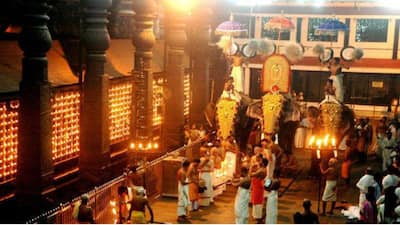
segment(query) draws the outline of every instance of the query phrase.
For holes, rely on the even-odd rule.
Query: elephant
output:
[[[247,140],[255,122],[264,120],[263,111],[263,104],[261,99],[253,99],[242,93],[240,93],[241,99],[239,104],[238,104],[236,116],[234,123],[234,130],[233,134],[237,143],[242,151],[246,150]],[[278,142],[281,148],[287,153],[291,153],[293,150],[295,133],[300,124],[301,105],[288,94],[282,94],[283,98],[282,104],[274,132],[278,134],[278,137],[283,137],[285,138],[280,138]],[[354,128],[354,122],[355,116],[353,110],[344,104],[340,104],[340,117],[341,119],[336,133],[335,135],[339,145],[349,134],[351,134]],[[307,117],[315,121],[313,132],[317,133],[324,132],[324,129],[330,125],[324,124],[322,117],[321,108],[310,106],[307,110]]]

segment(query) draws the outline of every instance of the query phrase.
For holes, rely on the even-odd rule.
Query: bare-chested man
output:
[[[189,181],[187,177],[188,170],[190,163],[189,161],[185,160],[182,165],[182,167],[178,170],[177,174],[178,186],[178,207],[177,211],[178,217],[178,222],[183,222],[187,221],[188,208],[190,204],[189,195],[189,186],[188,188]]]
[[[128,219],[129,220],[134,224],[144,224],[146,223],[145,214],[145,210],[146,206],[149,211],[150,215],[150,223],[153,223],[154,218],[152,209],[147,198],[145,196],[145,192],[144,188],[140,187],[136,187],[136,193],[130,203],[131,206]]]
[[[200,160],[201,161],[199,166],[200,174],[200,178],[204,181],[206,189],[200,195],[200,203],[198,203],[202,206],[208,206],[212,201],[213,203],[213,184],[212,180],[214,169],[214,162],[210,155],[209,149],[205,147],[201,147],[200,150],[201,157]]]
[[[199,197],[199,172],[198,170],[200,162],[200,159],[195,159],[190,165],[188,169],[187,176],[189,180],[189,197],[191,204],[191,210],[193,211],[197,211],[199,208],[199,203],[198,205]]]

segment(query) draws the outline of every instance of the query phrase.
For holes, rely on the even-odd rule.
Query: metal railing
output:
[[[88,205],[93,209],[93,214],[96,223],[108,224],[116,222],[117,216],[110,202],[118,199],[118,194],[117,190],[119,186],[141,185],[145,187],[149,199],[152,201],[156,200],[161,194],[162,190],[162,178],[163,174],[162,169],[162,163],[164,159],[170,156],[175,155],[183,156],[190,160],[198,157],[200,147],[205,140],[201,139],[189,145],[177,149],[141,166],[134,172],[125,173],[102,185],[86,193],[89,197],[89,201]],[[78,221],[72,217],[74,205],[80,201],[80,197],[76,197],[70,201],[62,204],[55,208],[33,218],[27,221],[28,224],[41,223],[74,224]],[[156,184],[153,184],[154,180],[156,180]]]

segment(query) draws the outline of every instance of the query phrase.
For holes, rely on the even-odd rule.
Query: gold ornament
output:
[[[325,103],[320,104],[323,127],[325,128],[325,132],[331,134],[336,134],[339,128],[341,121],[342,106],[339,104],[332,102],[325,102]]]
[[[219,100],[216,106],[217,108],[217,119],[219,127],[218,135],[224,139],[225,139],[233,134],[233,130],[234,120],[236,116],[238,106],[236,101],[230,99],[224,98]]]
[[[269,133],[267,134],[273,133],[276,127],[277,120],[279,119],[280,113],[282,109],[283,97],[281,94],[277,93],[266,93],[262,98],[262,104],[264,120],[264,133]]]

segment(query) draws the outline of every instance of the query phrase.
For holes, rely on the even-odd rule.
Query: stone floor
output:
[[[302,211],[302,202],[304,198],[312,199],[312,210],[317,213],[318,197],[318,180],[308,178],[310,160],[309,153],[302,150],[296,150],[295,153],[302,168],[302,170],[297,177],[287,178],[281,178],[281,187],[280,192],[281,196],[278,201],[278,223],[282,223],[286,224],[293,223],[293,214],[298,211]],[[215,224],[225,224],[234,223],[234,200],[237,189],[232,186],[228,185],[226,191],[215,199],[215,203],[208,207],[200,207],[201,211],[191,213],[191,223],[202,224],[212,223]],[[355,164],[352,169],[353,172],[351,188],[346,188],[343,181],[339,181],[338,194],[338,199],[337,208],[346,202],[353,205],[357,205],[358,199],[358,189],[355,188],[355,184],[362,175],[367,165],[377,169],[380,165],[373,155],[366,164]],[[155,214],[155,221],[162,223],[177,223],[176,218],[177,198],[160,198],[152,204],[153,210]],[[320,223],[342,224],[346,222],[346,218],[341,215],[340,209],[336,209],[333,216],[320,216]],[[251,218],[249,223],[255,223]],[[331,205],[329,204],[327,211]]]

